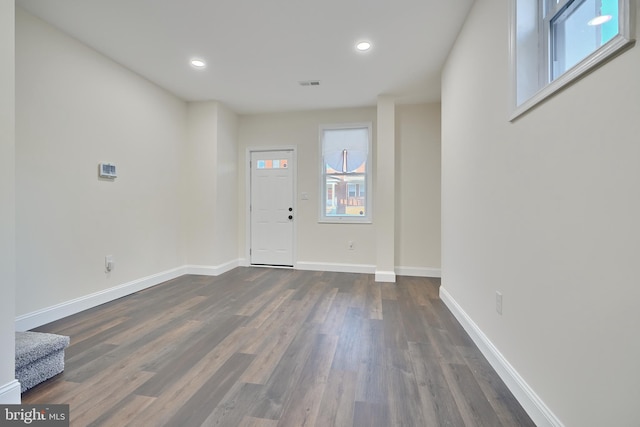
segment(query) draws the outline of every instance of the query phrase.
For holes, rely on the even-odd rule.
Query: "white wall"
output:
[[[396,142],[395,138],[396,134],[395,101],[393,97],[382,95],[377,98],[377,113],[376,140],[373,172],[374,176],[373,183],[375,227],[376,237],[376,264],[375,281],[396,282],[395,265],[396,258],[395,253],[396,247],[395,240],[396,219],[395,215],[397,207],[395,189],[396,191]]]
[[[374,266],[376,261],[375,230],[372,224],[319,224],[319,148],[319,125],[324,124],[351,123],[356,122],[372,122],[375,130],[376,112],[375,108],[363,108],[359,109],[343,109],[240,116],[239,125],[239,161],[240,182],[239,189],[244,195],[246,166],[246,148],[295,146],[297,150],[297,211],[296,216],[297,238],[297,262],[302,263],[309,262],[313,263],[363,265]],[[245,253],[245,231],[244,222],[240,229],[241,255]],[[239,212],[246,213],[245,201],[243,196],[239,203]],[[349,240],[355,241],[355,251],[348,250]],[[309,195],[309,200],[302,200],[301,195],[304,191]]]
[[[297,236],[298,262],[303,265],[330,264],[345,264],[353,266],[366,266],[371,273],[376,265],[376,218],[374,214],[373,224],[318,224],[319,204],[319,164],[318,129],[321,124],[360,122],[372,122],[374,127],[374,165],[377,159],[376,122],[376,108],[358,108],[240,116],[239,125],[239,192],[243,195],[245,184],[246,148],[296,146],[298,159],[297,208]],[[439,105],[397,105],[395,114],[396,174],[395,235],[396,255],[396,267],[403,267],[398,274],[440,275],[440,118]],[[240,257],[245,257],[245,219],[239,224]],[[246,212],[245,200],[242,196],[239,201],[240,216]],[[392,210],[395,206],[384,205],[384,201],[374,199],[374,203]],[[355,251],[348,251],[349,240],[355,241]],[[308,193],[309,200],[300,199],[303,192]]]
[[[214,242],[215,231],[212,219],[215,215],[217,177],[215,168],[217,153],[216,147],[217,131],[217,102],[197,102],[188,104],[188,137],[186,147],[185,186],[184,190],[185,198],[185,224],[187,257],[190,263],[197,265],[215,265],[214,258],[215,249]]]
[[[440,217],[441,160],[440,103],[415,105],[397,105],[396,110],[396,242],[396,266],[419,270],[439,275],[441,260],[440,246],[441,242]]]
[[[15,307],[14,303],[15,291],[15,139],[14,125],[15,113],[14,67],[15,63],[14,46],[14,0],[0,0],[0,201],[0,292],[2,296],[0,300],[0,403],[20,403],[20,389],[18,384],[12,383],[15,379],[15,353],[14,324]]]
[[[188,142],[186,146],[185,189],[185,225],[187,244],[187,254],[189,264],[205,268],[214,268],[237,259],[238,246],[237,239],[237,116],[222,104],[213,101],[188,103]]]
[[[20,315],[183,266],[186,260],[183,246],[181,180],[186,132],[186,104],[168,93],[18,8],[16,21],[16,136],[17,258],[17,291],[16,314]],[[100,161],[115,162],[119,177],[112,182],[98,179],[97,166]],[[115,257],[115,270],[107,275],[104,270],[104,258],[108,253]]]
[[[238,236],[237,229],[242,215],[237,211],[239,194],[243,194],[243,190],[238,187],[238,116],[228,108],[219,103],[218,108],[218,132],[217,139],[218,151],[216,171],[218,176],[217,207],[217,213],[215,223],[216,227],[217,257],[217,263],[222,264],[234,261],[238,258]]]
[[[442,201],[443,235],[442,247],[443,287],[559,420],[568,426],[640,426],[637,404],[640,400],[640,344],[635,327],[640,324],[640,289],[637,270],[640,248],[640,168],[637,163],[640,158],[640,49],[636,46],[514,122],[507,122],[508,69],[507,12],[508,0],[476,0],[443,71],[442,104]],[[495,312],[495,290],[503,291],[503,316]]]

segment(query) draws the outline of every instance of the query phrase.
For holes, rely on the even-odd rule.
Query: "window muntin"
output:
[[[633,42],[631,35],[631,26],[632,22],[630,0],[512,0],[511,27],[511,47],[510,51],[512,74],[512,120],[573,81],[582,75],[610,59]]]
[[[321,126],[320,133],[321,159],[321,202],[320,222],[371,222],[370,168],[371,162],[371,124],[350,124],[343,125]]]

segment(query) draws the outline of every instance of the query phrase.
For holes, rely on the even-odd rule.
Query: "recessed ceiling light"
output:
[[[356,44],[356,49],[359,51],[363,51],[361,52],[368,51],[371,47],[371,43],[367,41],[361,41]]]
[[[587,24],[590,26],[598,26],[603,24],[609,21],[613,18],[612,15],[602,15],[594,18],[590,20]]]
[[[204,60],[200,59],[192,59],[190,62],[191,66],[197,69],[202,69],[206,67],[206,64]]]

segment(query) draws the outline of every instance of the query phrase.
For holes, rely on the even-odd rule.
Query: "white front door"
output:
[[[251,178],[250,211],[251,223],[250,262],[255,265],[293,266],[293,227],[295,216],[294,208],[293,165],[293,150],[284,151],[251,151],[250,174]]]

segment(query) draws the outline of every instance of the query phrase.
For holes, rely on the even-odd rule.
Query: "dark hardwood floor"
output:
[[[371,275],[284,270],[260,268],[239,268],[218,277],[184,276],[36,329],[71,336],[63,373],[23,394],[23,403],[69,403],[72,426],[320,426],[491,426],[533,426],[534,424],[438,297],[438,279],[399,277],[397,284],[376,284]]]

